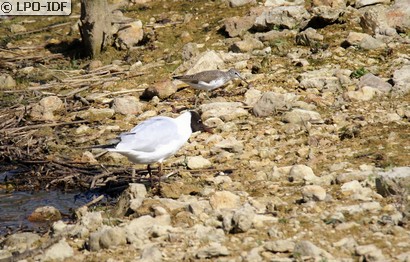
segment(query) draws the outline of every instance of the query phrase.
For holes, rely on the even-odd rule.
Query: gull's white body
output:
[[[151,164],[157,162],[161,163],[166,159],[175,154],[187,141],[192,133],[191,124],[191,114],[186,112],[175,118],[160,116],[151,118],[142,122],[136,126],[129,132],[120,135],[121,141],[112,149],[107,149],[110,151],[119,153],[125,156],[132,162],[138,164]]]

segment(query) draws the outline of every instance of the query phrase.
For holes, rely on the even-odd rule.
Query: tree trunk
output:
[[[108,5],[107,0],[81,0],[81,15],[80,19],[81,21],[80,30],[83,44],[85,48],[85,53],[92,58],[98,56],[103,49],[110,43],[112,37],[111,34],[111,12]]]

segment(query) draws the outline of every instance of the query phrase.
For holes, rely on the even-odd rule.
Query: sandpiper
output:
[[[242,80],[247,84],[249,84],[240,74],[238,71],[232,68],[225,72],[224,71],[216,70],[203,71],[192,75],[174,76],[173,78],[184,82],[190,86],[198,91],[196,95],[195,106],[196,107],[198,95],[199,91],[206,91],[206,95],[209,100],[208,92],[224,85],[229,81],[233,79],[238,78]]]

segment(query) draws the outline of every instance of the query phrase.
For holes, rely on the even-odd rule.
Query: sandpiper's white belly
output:
[[[215,79],[217,80],[213,80],[208,83],[208,82],[199,81],[196,85],[196,83],[190,83],[190,85],[194,88],[198,90],[209,91],[220,87],[224,85],[227,82],[223,79]]]

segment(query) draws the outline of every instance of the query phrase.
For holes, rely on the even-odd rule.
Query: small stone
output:
[[[255,217],[255,213],[254,209],[250,206],[249,205],[245,205],[245,206],[235,211],[232,217],[233,227],[232,231],[235,233],[240,233],[247,232],[250,228],[251,230],[253,218]]]
[[[293,103],[297,98],[296,96],[290,93],[283,94],[272,92],[265,92],[255,104],[253,108],[253,113],[257,116],[262,117],[274,114],[279,110],[287,110],[291,108]]]
[[[138,44],[143,38],[143,34],[142,23],[140,20],[137,20],[123,27],[124,29],[118,31],[117,34],[117,38],[115,39],[115,43],[117,47],[123,50],[126,50],[131,48]]]
[[[221,245],[220,243],[213,242],[208,245],[198,250],[196,257],[200,259],[206,258],[210,258],[222,256],[228,256],[230,253],[226,247]]]
[[[299,125],[304,124],[307,122],[315,124],[319,124],[324,122],[319,113],[315,111],[300,109],[295,108],[290,111],[291,112],[286,112],[282,118],[282,121],[286,123],[299,124]]]
[[[28,218],[29,221],[34,222],[38,222],[55,221],[59,220],[62,218],[61,214],[59,210],[52,206],[42,206],[44,207],[39,207],[34,210],[30,215]]]
[[[262,92],[259,90],[252,88],[251,88],[247,90],[244,96],[245,96],[245,98],[244,103],[249,106],[254,106],[258,101],[261,97],[262,96]]]
[[[195,156],[193,157],[188,157],[187,162],[187,167],[190,169],[204,169],[208,168],[212,166],[212,163],[207,159],[201,156]]]
[[[182,72],[187,75],[192,74],[198,73],[202,71],[211,70],[215,70],[223,67],[224,65],[224,61],[221,57],[216,51],[212,50],[213,51],[208,51],[201,53],[188,61],[187,61],[176,70],[176,72]]]
[[[209,199],[211,205],[214,210],[227,209],[232,209],[239,208],[241,205],[240,197],[228,191],[218,191],[220,192],[216,192],[210,197],[210,201]]]
[[[307,185],[302,188],[302,194],[305,201],[321,201],[325,200],[326,196],[326,190],[320,186],[316,185]]]
[[[250,16],[240,17],[235,16],[237,17],[231,17],[224,20],[225,31],[227,32],[230,37],[242,36],[243,35],[250,29],[252,28],[254,21],[254,17]]]
[[[99,60],[93,60],[89,63],[88,68],[91,72],[92,71],[99,68],[103,66],[103,63]]]
[[[106,120],[111,118],[115,113],[114,109],[106,108],[90,108],[86,111],[80,112],[77,116],[82,119],[89,120],[87,121],[93,122],[97,122]]]
[[[311,257],[315,259],[315,260],[319,258],[331,259],[334,257],[333,256],[324,250],[318,247],[311,242],[309,241],[301,241],[297,243],[296,244],[293,251],[294,256],[305,257]]]
[[[369,86],[378,89],[379,91],[387,93],[391,91],[392,87],[392,85],[378,77],[370,73],[368,73],[366,74],[360,78],[360,81],[358,85],[360,87]]]
[[[243,40],[235,42],[229,49],[230,51],[238,53],[243,52],[243,53],[252,51],[256,49],[262,49],[264,46],[262,42],[254,38],[248,37]]]
[[[382,253],[382,251],[372,244],[368,245],[357,246],[355,250],[356,254],[360,256],[362,261],[386,261],[386,259]]]
[[[115,227],[111,227],[105,226],[105,227],[100,230],[101,231],[95,232],[90,234],[89,243],[91,252],[92,251],[97,251],[101,249],[107,249],[116,247],[127,243],[126,239],[126,235],[124,230],[123,228]]]
[[[12,262],[13,260],[13,255],[10,251],[6,250],[0,250],[0,261],[3,262]]]
[[[64,105],[63,101],[58,97],[56,96],[47,96],[49,97],[42,98],[39,102],[39,103],[33,106],[30,112],[30,116],[33,120],[50,121],[56,120],[54,113],[58,111],[63,109]]]
[[[369,188],[365,188],[356,180],[355,180],[348,182],[344,183],[341,187],[341,190],[344,195],[349,196],[353,199],[362,200],[371,200],[372,190]]]
[[[142,250],[141,258],[137,261],[144,262],[161,262],[162,260],[162,253],[159,248],[153,245],[150,245],[146,247]]]
[[[318,180],[318,177],[316,176],[311,168],[305,165],[295,165],[290,168],[290,169],[288,177],[288,180],[292,182],[299,182],[303,181],[307,183],[312,182]]]
[[[86,212],[82,217],[81,215],[80,224],[85,227],[91,232],[95,231],[102,226],[103,222],[103,220],[101,212]]]
[[[289,240],[278,240],[274,241],[270,241],[265,243],[264,248],[269,251],[276,253],[286,253],[293,252],[295,245],[295,244],[293,241]]]
[[[307,29],[297,34],[296,39],[296,43],[299,45],[314,47],[316,47],[316,45],[324,39],[323,35],[319,34],[315,29],[311,28],[307,28]]]
[[[53,245],[45,251],[44,257],[44,261],[62,261],[67,258],[74,256],[74,251],[72,247],[67,243],[65,239],[61,239],[59,242]]]
[[[113,103],[113,108],[115,112],[121,114],[125,115],[130,114],[135,115],[140,114],[143,110],[144,106],[136,97],[132,96],[125,96],[123,97],[118,97],[114,98]]]
[[[366,6],[378,4],[389,4],[390,2],[390,0],[357,0],[355,3],[355,7],[358,8],[360,8]]]
[[[364,101],[368,101],[372,99],[373,99],[374,96],[381,93],[382,92],[377,89],[369,86],[364,86],[357,91],[349,91],[346,93],[347,97],[353,100]]]
[[[410,92],[410,65],[404,65],[399,69],[394,71],[393,76],[394,87],[393,88],[393,92],[400,94],[405,94],[409,92]]]
[[[342,45],[344,47],[354,46],[358,46],[364,49],[370,50],[371,49],[376,49],[380,48],[385,47],[385,44],[380,40],[376,39],[369,35],[364,33],[352,32],[350,32],[346,40]]]
[[[156,96],[160,98],[161,99],[165,99],[169,97],[174,94],[177,90],[178,88],[176,84],[172,81],[170,79],[166,79],[166,80],[158,82],[157,81],[154,85],[149,87],[145,89],[141,96],[141,99],[148,100],[150,100]]]
[[[34,233],[26,232],[22,233],[16,233],[6,237],[6,238],[2,245],[3,245],[3,250],[7,250],[11,252],[15,252],[16,251],[20,253],[24,253],[25,252],[33,249],[40,246],[41,244],[40,240],[40,236]]]
[[[195,43],[188,43],[184,45],[182,49],[182,57],[184,61],[190,60],[192,58],[198,55],[199,53],[198,45]]]
[[[0,90],[3,89],[9,89],[15,87],[16,87],[16,81],[8,74],[1,74],[0,77]]]
[[[254,0],[229,0],[229,5],[232,7],[238,7],[243,6],[249,4],[254,4],[257,2]]]
[[[142,204],[147,192],[146,188],[144,184],[134,183],[130,183],[128,188],[122,193],[117,202],[115,210],[115,215],[120,216],[124,215],[127,213],[137,212],[138,209]]]
[[[249,115],[248,111],[243,108],[242,103],[238,102],[216,102],[214,103],[204,104],[200,106],[200,110],[203,112],[202,116],[201,116],[203,120],[205,120],[212,117],[217,117],[224,121],[229,121],[245,116]]]
[[[23,25],[17,24],[12,24],[10,27],[10,31],[13,33],[17,33],[26,32],[27,30]]]

